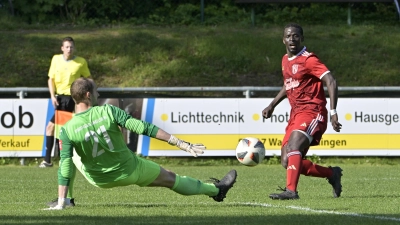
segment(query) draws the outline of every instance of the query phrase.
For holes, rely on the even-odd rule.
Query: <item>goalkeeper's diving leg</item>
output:
[[[236,170],[232,170],[229,172],[220,180],[213,178],[213,183],[206,183],[188,176],[181,176],[163,168],[154,162],[135,156],[133,158],[134,162],[137,166],[136,170],[127,178],[107,184],[97,186],[101,188],[110,188],[118,186],[123,186],[135,184],[142,187],[166,187],[182,195],[206,195],[212,197],[215,201],[222,202],[230,188],[232,188],[236,180],[237,174]]]

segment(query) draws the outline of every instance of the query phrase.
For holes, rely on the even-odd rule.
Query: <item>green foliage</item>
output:
[[[194,5],[190,4],[180,4],[176,9],[172,16],[172,17],[170,21],[175,24],[187,25],[191,24],[195,24],[200,22],[200,13],[198,9],[199,8]]]
[[[349,7],[349,3],[302,3],[298,4],[283,3],[279,4],[260,4],[249,6],[245,4],[242,6],[249,12],[252,7],[255,11],[256,24],[267,24],[271,23],[280,24],[284,24],[290,22],[295,21],[301,24],[331,24],[346,23]],[[352,3],[350,6],[352,23],[362,24],[367,23],[397,23],[398,19],[396,7],[394,3]]]
[[[0,166],[13,165],[21,165],[21,159],[17,157],[1,157],[0,160]],[[34,161],[35,159],[32,158],[32,159],[27,160],[30,162]],[[31,165],[29,164],[31,163],[27,164],[27,165]]]
[[[266,156],[266,159],[264,159],[263,163],[267,162],[266,163],[266,164],[271,165],[280,165],[281,163],[280,156],[274,155],[273,156],[268,158]]]
[[[124,22],[139,24],[145,23],[158,24],[195,25],[201,23],[201,11],[200,0],[156,0],[152,1],[132,0],[117,0],[113,1],[99,0],[15,0],[10,4],[3,0],[0,3],[3,10],[27,23],[58,24],[63,23],[72,24],[104,26],[110,24]],[[347,15],[348,3],[307,3],[293,4],[289,3],[271,4],[238,4],[230,0],[221,1],[205,1],[204,10],[204,24],[211,25],[240,22],[250,24],[250,12],[254,10],[257,24],[280,24],[295,21],[302,23],[317,24],[331,24],[346,21]],[[394,3],[353,3],[352,8],[353,19],[359,23],[371,22],[376,23],[392,23],[397,22],[396,9]]]
[[[55,11],[56,7],[62,4],[64,2],[61,0],[37,0],[33,1],[27,0],[13,0],[13,8],[15,16],[22,18],[25,22],[30,23],[44,22],[45,21],[49,22],[57,18]]]
[[[306,158],[312,162],[315,163],[321,163],[321,157],[317,155],[313,154],[312,156],[307,156]]]

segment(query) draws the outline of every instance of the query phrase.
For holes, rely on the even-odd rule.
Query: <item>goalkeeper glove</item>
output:
[[[194,156],[195,157],[199,156],[196,154],[203,154],[206,147],[202,144],[192,144],[188,142],[181,140],[172,135],[171,135],[169,140],[168,141],[169,144],[175,146],[176,146],[182,150],[188,152]]]

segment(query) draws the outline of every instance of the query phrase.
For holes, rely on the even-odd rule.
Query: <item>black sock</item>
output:
[[[59,145],[59,139],[57,138],[56,137],[55,142],[54,151],[55,149],[54,155],[55,157],[59,157],[60,156]]]
[[[51,156],[53,145],[54,140],[54,136],[46,136],[46,153],[45,160],[47,163],[51,163]]]

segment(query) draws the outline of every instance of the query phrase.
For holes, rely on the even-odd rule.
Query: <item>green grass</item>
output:
[[[1,224],[232,224],[339,224],[343,225],[354,224],[400,224],[400,218],[398,207],[400,200],[400,195],[398,189],[400,182],[399,165],[369,165],[337,164],[344,169],[342,198],[332,199],[331,188],[325,179],[301,176],[298,190],[301,199],[296,201],[273,201],[268,198],[268,194],[275,191],[278,185],[284,186],[285,180],[285,171],[280,165],[268,165],[264,164],[251,168],[242,166],[237,163],[231,165],[219,166],[189,166],[163,165],[166,169],[171,169],[179,174],[191,176],[206,181],[210,176],[220,178],[230,169],[237,169],[238,175],[237,182],[223,203],[217,203],[206,196],[191,196],[187,197],[176,194],[170,190],[161,188],[142,188],[135,186],[122,187],[110,189],[102,189],[92,186],[79,174],[76,181],[75,189],[76,207],[67,209],[63,211],[43,211],[46,202],[57,196],[57,167],[45,169],[29,166],[1,166],[0,199],[1,204],[0,217]]]
[[[168,27],[146,26],[125,26],[99,29],[48,28],[38,29],[0,30],[0,40],[3,44],[0,59],[3,63],[0,78],[2,87],[46,87],[49,64],[52,56],[60,53],[60,40],[67,35],[76,39],[76,54],[87,59],[93,76],[100,87],[146,87],[169,86],[281,86],[281,57],[286,52],[282,40],[282,27],[273,25],[263,27],[229,26],[172,26]],[[305,45],[318,54],[338,80],[340,86],[395,86],[400,85],[398,77],[398,63],[400,42],[393,41],[400,39],[400,27],[396,25],[360,25],[348,26],[344,24],[335,26],[321,25],[304,25],[305,35]],[[213,93],[214,96],[222,96],[227,93]]]
[[[187,157],[145,157],[161,165],[178,166],[212,166],[221,165],[228,166],[237,165],[237,159],[234,157],[219,156],[221,157],[203,157],[199,158]],[[332,164],[367,165],[375,166],[380,165],[400,165],[400,157],[375,157],[371,156],[359,157],[322,157],[315,155],[310,155],[305,158],[315,163],[326,165]],[[9,157],[0,157],[0,166],[17,166],[21,164],[21,158]],[[26,157],[28,158],[24,158],[24,166],[32,166],[36,167],[41,163],[44,158]],[[267,157],[259,164],[266,165],[280,165],[280,157],[275,155],[271,157]],[[55,166],[58,166],[59,161],[59,157],[56,157],[51,159]]]

